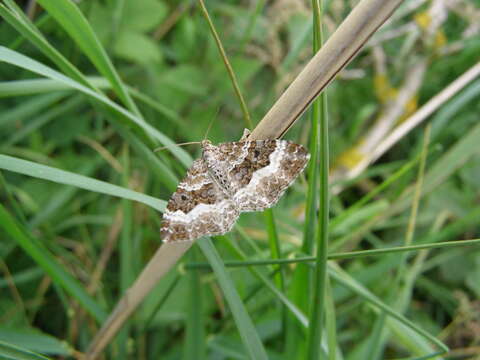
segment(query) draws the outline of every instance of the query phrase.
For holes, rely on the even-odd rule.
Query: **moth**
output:
[[[216,146],[207,140],[201,142],[202,156],[194,162],[170,199],[164,213],[161,228],[161,239],[165,242],[192,241],[202,236],[221,235],[230,231],[241,212],[261,211],[274,205],[306,166],[310,156],[306,149],[302,146],[286,140],[247,140],[249,133],[247,130],[239,141],[222,143]]]

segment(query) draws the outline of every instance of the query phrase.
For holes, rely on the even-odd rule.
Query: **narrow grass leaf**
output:
[[[42,51],[44,55],[48,58],[62,70],[66,74],[82,84],[91,88],[94,88],[80,71],[73,65],[56,49],[51,45],[48,42],[31,21],[25,14],[24,11],[17,6],[13,0],[4,0],[6,6],[0,3],[0,15],[12,26],[32,44]]]
[[[72,111],[77,107],[84,101],[83,97],[79,96],[74,96],[63,103],[57,106],[55,106],[46,112],[42,111],[38,111],[43,115],[33,117],[33,119],[31,119],[23,126],[19,129],[10,137],[5,141],[2,147],[4,149],[15,144],[34,132],[42,127],[52,120]]]
[[[268,356],[258,334],[253,322],[243,304],[242,300],[237,292],[229,275],[221,259],[212,242],[209,238],[202,238],[197,241],[197,243],[214,270],[218,282],[228,303],[238,329],[240,336],[249,356],[253,359],[260,360],[267,360]]]
[[[457,115],[460,111],[468,106],[471,101],[480,97],[480,80],[477,80],[464,89],[459,93],[452,99],[443,107],[438,112],[431,121],[432,127],[432,138],[435,139],[440,133],[443,128],[448,124],[451,119]]]
[[[36,267],[33,267],[20,271],[19,271],[12,275],[11,279],[0,279],[0,289],[5,288],[11,285],[10,280],[17,286],[28,283],[33,281],[37,281],[44,274],[41,268]],[[2,256],[4,255],[2,252]]]
[[[234,71],[227,56],[220,38],[211,19],[203,0],[198,0],[201,9],[210,29],[212,35],[214,39],[229,76],[236,95],[239,102],[242,110],[245,123],[247,128],[252,129],[253,126],[247,105],[241,92],[239,84]]]
[[[319,111],[317,120],[319,128],[318,132],[319,140],[319,206],[318,223],[316,239],[316,259],[313,277],[313,293],[310,310],[310,325],[307,338],[308,359],[315,360],[319,358],[321,348],[324,316],[326,279],[327,277],[327,264],[329,227],[329,161],[328,108],[326,93],[324,91],[316,102],[318,102]],[[314,17],[313,23],[314,37],[314,51],[316,52],[323,44],[324,40],[321,19],[321,15],[323,15],[323,0],[312,0],[312,5]]]
[[[141,202],[159,211],[163,211],[166,205],[165,201],[143,194],[118,186],[70,172],[24,160],[4,155],[0,155],[0,169],[11,171],[38,178],[77,187],[94,192],[101,193],[113,196]]]
[[[106,314],[97,304],[85,291],[83,286],[67,272],[41,244],[22,228],[0,203],[0,225],[36,263],[52,278],[53,282],[63,288],[85,308],[97,321],[101,322],[105,320]]]
[[[335,310],[334,298],[332,292],[329,276],[326,279],[326,286],[325,309],[325,319],[328,350],[328,360],[337,360],[337,348],[339,347],[337,341],[336,311]]]
[[[371,304],[379,311],[384,311],[389,316],[398,322],[438,347],[444,352],[448,352],[448,347],[439,340],[406,318],[400,313],[384,303],[377,297],[364,287],[338,266],[332,263],[328,270],[330,275],[337,281],[348,288],[352,291],[366,300]],[[421,345],[423,351],[433,352],[430,346],[426,343],[422,341]]]
[[[0,115],[0,128],[6,126],[10,125],[15,122],[22,121],[31,117],[32,116],[44,111],[47,109],[52,107],[54,103],[65,97],[66,94],[58,92],[34,97],[14,107],[10,110],[3,111]]]
[[[48,360],[48,358],[30,351],[13,345],[2,341],[0,341],[0,357],[4,359],[11,360]]]
[[[464,164],[474,155],[480,153],[480,148],[478,145],[478,140],[480,137],[480,124],[477,124],[472,128],[462,137],[440,158],[430,167],[425,176],[422,196],[424,196],[432,191],[449,177]],[[393,204],[389,212],[384,215],[390,216],[404,210],[411,203],[411,199],[413,188],[411,188],[406,191],[406,195]]]
[[[44,93],[51,94],[57,92],[62,92],[66,94],[71,93],[72,89],[64,84],[59,82],[48,79],[31,79],[27,80],[20,80],[0,82],[0,98],[11,97],[15,97],[29,95],[46,94]]]
[[[30,79],[26,80],[17,80],[0,82],[0,97],[15,97],[15,96],[57,92],[61,95],[65,96],[72,88],[64,83],[50,79]],[[177,112],[165,105],[160,103],[155,99],[147,95],[132,87],[126,87],[132,96],[150,107],[185,132],[191,128]],[[86,78],[91,86],[97,89],[111,89],[111,86],[105,78],[96,76],[88,76]],[[0,127],[2,121],[0,116]]]
[[[178,183],[178,179],[170,168],[163,162],[157,156],[150,148],[126,126],[122,124],[118,123],[113,125],[121,136],[128,141],[132,148],[145,162],[151,170],[156,176],[158,180],[164,184],[172,192],[175,190]]]
[[[291,301],[289,299],[282,291],[280,291],[270,279],[261,272],[254,268],[247,265],[250,261],[247,260],[247,256],[237,247],[233,246],[231,241],[225,241],[225,243],[229,248],[236,256],[243,260],[236,262],[239,264],[244,264],[253,275],[268,289],[277,297],[279,301],[285,305],[286,309],[290,310],[291,314],[297,323],[296,325],[299,325],[304,328],[308,328],[308,319],[302,310]]]
[[[186,335],[183,356],[183,360],[193,360],[205,358],[205,339],[206,341],[203,314],[203,287],[201,283],[201,278],[198,270],[188,272],[189,282],[189,294],[188,305],[189,309],[186,321]],[[197,257],[198,249],[194,247],[189,254],[190,259],[194,262]]]
[[[110,81],[113,89],[130,111],[139,116],[141,116],[135,104],[126,90],[119,76],[109,58],[105,50],[88,22],[74,2],[67,0],[39,0],[40,5],[53,17],[74,40],[103,76]]]
[[[132,124],[144,130],[146,134],[151,135],[161,143],[169,148],[173,155],[187,167],[191,164],[192,160],[186,151],[179,147],[166,136],[140,118],[120,106],[102,94],[97,93],[89,88],[38,62],[19,53],[4,47],[0,46],[0,60],[25,69],[49,78],[63,83],[73,89],[75,89],[83,93],[105,105],[123,117],[130,120]]]
[[[8,343],[21,348],[25,348],[31,351],[49,355],[66,356],[73,356],[72,348],[69,347],[68,343],[64,340],[59,339],[33,328],[27,327],[29,328],[17,327],[13,328],[8,326],[0,327],[0,341]]]
[[[438,243],[429,243],[418,245],[395,247],[390,247],[382,249],[377,249],[351,252],[335,253],[329,255],[327,259],[333,260],[382,255],[387,254],[401,252],[417,251],[427,249],[437,249],[455,247],[480,245],[480,239],[472,239],[470,240],[447,241]],[[281,259],[238,261],[227,261],[223,264],[227,267],[261,266],[276,265],[284,265],[311,262],[315,261],[316,257],[312,256],[304,257]],[[480,208],[478,208],[461,220],[468,220],[462,221],[458,224],[451,224],[451,228],[447,227],[448,231],[441,231],[433,236],[427,237],[421,241],[440,241],[445,238],[451,237],[452,233],[461,233],[465,227],[475,225],[475,221],[480,215]],[[211,266],[206,263],[192,263],[185,266],[188,268],[208,268]]]
[[[271,255],[272,259],[277,259],[281,258],[281,250],[277,231],[274,216],[273,209],[266,209],[264,212],[264,217],[266,224]],[[285,289],[285,281],[283,271],[281,268],[275,268],[278,270],[275,276],[275,282],[278,288],[284,291]]]
[[[72,87],[65,84],[65,83],[47,78],[39,78],[35,79],[15,80],[10,81],[0,82],[0,98],[5,97],[12,97],[57,92],[67,94],[73,92]],[[94,77],[89,77],[88,79],[91,84],[101,89],[110,88],[104,78]]]
[[[38,211],[28,222],[29,228],[35,228],[49,220],[66,206],[74,197],[79,190],[79,188],[74,186],[60,186],[50,195],[47,203],[42,207],[42,211]],[[76,174],[80,176],[87,177],[96,170],[99,164],[98,158],[94,158],[91,162],[86,162],[79,167]]]

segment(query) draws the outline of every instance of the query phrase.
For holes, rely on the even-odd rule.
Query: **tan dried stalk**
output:
[[[376,160],[407,134],[414,128],[424,121],[444,104],[457,94],[480,75],[480,62],[478,62],[455,80],[443,90],[433,97],[412,115],[398,126],[386,137],[379,144],[371,154],[370,158],[358,165],[365,169],[368,165],[368,164]]]
[[[278,138],[284,135],[287,131],[318,95],[348,63],[377,29],[383,24],[402,1],[363,0],[359,3],[315,56],[310,61],[273,106],[250,135],[250,139],[257,139]]]
[[[352,157],[353,165],[339,163],[332,171],[332,178],[344,180],[354,178],[363,172],[368,166],[382,155],[417,125],[428,118],[431,114],[478,76],[478,64],[474,66],[405,120],[398,124],[399,120],[404,113],[408,99],[413,97],[418,91],[422,83],[426,68],[431,60],[428,55],[418,56],[414,53],[412,48],[409,57],[415,57],[416,61],[405,71],[406,79],[393,102],[382,111],[382,116],[378,119],[359,144],[347,151]],[[414,34],[415,38],[428,47],[433,43],[441,26],[448,16],[443,0],[434,0],[426,12],[429,18],[436,20],[431,22],[423,30],[425,35],[422,39],[420,30]],[[341,185],[337,185],[332,189],[333,193],[341,192]],[[428,54],[432,51],[425,49]]]
[[[157,250],[133,285],[128,289],[93,340],[88,349],[86,355],[86,359],[95,359],[111,341],[124,323],[164,275],[176,264],[178,260],[193,244],[193,242],[187,241],[172,243],[165,243]]]
[[[372,35],[386,20],[403,0],[362,0],[353,10],[336,31],[282,95],[250,135],[250,139],[256,139],[279,138],[287,131],[320,93],[348,63]],[[157,283],[191,246],[194,242],[180,242],[161,245],[133,285],[129,288],[93,340],[86,354],[86,359],[95,359],[110,342],[126,320]]]

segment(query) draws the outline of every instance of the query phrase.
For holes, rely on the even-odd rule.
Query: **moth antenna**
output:
[[[216,112],[215,114],[210,121],[210,122],[207,129],[203,140],[206,140],[209,132],[213,124],[214,120],[216,120],[217,117],[220,110],[220,107],[219,107]]]
[[[203,142],[196,141],[194,142],[189,142],[181,143],[169,146],[165,146],[157,148],[153,150],[155,152],[164,150],[172,147],[176,145],[177,146],[181,146],[193,144],[200,144]],[[220,108],[218,108],[215,115],[210,122],[206,132],[203,140],[206,140],[209,132],[212,126],[214,121],[217,117],[220,110]]]
[[[194,142],[188,142],[176,144],[173,145],[160,147],[153,150],[154,152],[161,151],[166,149],[171,148],[175,146],[182,146],[194,144],[201,144],[201,142],[196,141]]]

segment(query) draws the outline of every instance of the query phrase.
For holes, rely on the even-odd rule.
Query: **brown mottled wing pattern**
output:
[[[237,189],[235,187],[235,183],[232,183],[229,174],[234,168],[244,162],[244,159],[248,156],[249,146],[250,142],[243,142],[245,141],[223,143],[216,146],[212,145],[209,141],[203,141],[203,151],[202,156],[212,177],[214,177],[220,186],[231,196],[232,196]]]
[[[228,195],[212,180],[205,163],[203,159],[198,159],[193,164],[180,184],[168,203],[166,210],[163,216],[163,220],[161,228],[161,237],[164,242],[190,241],[205,235],[216,235],[228,232],[232,227],[239,215],[239,211],[236,205]]]
[[[307,164],[309,155],[304,147],[284,140],[268,140],[248,141],[243,138],[239,141],[220,144],[216,147],[206,140],[202,142],[203,151],[202,158],[195,161],[171,198],[164,214],[161,230],[161,238],[167,242],[190,241],[205,235],[213,235],[224,234],[230,230],[241,212],[259,211],[274,205]]]
[[[229,178],[236,190],[233,195],[233,200],[237,205],[240,212],[259,211],[273,206],[283,194],[290,185],[303,170],[308,162],[309,154],[303,146],[284,140],[266,140],[262,141],[252,141],[249,145],[248,154],[243,161],[231,169],[229,173]]]

